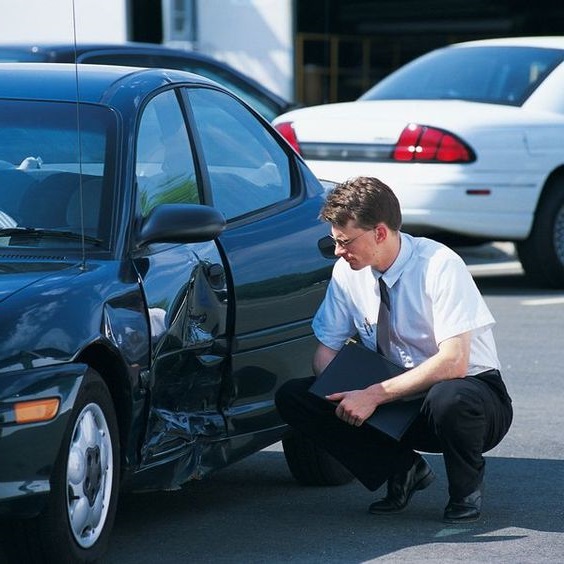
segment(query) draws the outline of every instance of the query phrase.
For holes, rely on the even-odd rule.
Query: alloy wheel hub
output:
[[[84,492],[89,502],[90,506],[93,506],[97,495],[100,489],[102,478],[102,468],[101,463],[100,450],[98,446],[87,449],[85,457],[86,475],[84,481]]]

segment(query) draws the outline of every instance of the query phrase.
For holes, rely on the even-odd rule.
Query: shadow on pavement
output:
[[[552,296],[563,296],[562,289],[547,288],[543,288],[533,283],[524,274],[509,274],[505,275],[474,276],[474,279],[481,293],[485,296],[519,296],[531,298],[539,297],[548,298]]]
[[[408,508],[399,515],[384,517],[370,515],[365,509],[375,496],[356,483],[334,488],[305,488],[295,483],[288,472],[282,452],[263,451],[181,491],[129,494],[121,499],[110,547],[105,563],[140,563],[228,562],[238,563],[319,562],[360,563],[377,559],[409,561],[510,561],[530,561],[523,551],[534,551],[537,561],[544,561],[537,547],[542,546],[559,554],[561,549],[546,542],[546,533],[564,533],[564,519],[560,486],[564,472],[564,460],[554,460],[487,457],[486,492],[483,518],[476,523],[457,526],[442,524],[441,519],[447,496],[442,457],[434,455],[427,456],[438,476],[432,487],[415,495]]]
[[[370,515],[365,509],[375,496],[356,483],[334,488],[307,488],[298,486],[290,476],[281,452],[263,451],[254,456],[218,473],[212,478],[190,485],[180,492],[130,495],[122,500],[107,562],[150,562],[158,555],[160,563],[213,561],[218,562],[364,562],[408,549],[414,549],[422,561],[429,561],[442,551],[441,543],[463,560],[466,553],[471,561],[487,561],[495,555],[505,561],[522,552],[519,546],[510,547],[523,539],[530,545],[530,537],[538,533],[564,533],[561,490],[557,484],[564,475],[564,460],[487,458],[485,505],[482,520],[462,526],[444,525],[441,520],[448,493],[441,456],[432,454],[428,458],[439,476],[432,486],[416,495],[407,509],[399,515],[384,517]],[[492,552],[484,553],[483,545],[496,545]]]

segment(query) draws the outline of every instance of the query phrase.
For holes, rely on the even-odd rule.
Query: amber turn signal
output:
[[[37,400],[20,402],[16,403],[13,408],[15,417],[15,422],[20,424],[52,420],[56,415],[59,409],[60,401],[58,398],[46,398]]]

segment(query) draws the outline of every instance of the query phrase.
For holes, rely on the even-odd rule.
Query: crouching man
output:
[[[315,377],[288,381],[277,393],[276,403],[283,419],[330,453],[346,467],[370,490],[375,491],[387,481],[387,494],[369,505],[372,514],[390,514],[404,510],[415,492],[429,486],[434,478],[434,472],[419,452],[442,453],[449,485],[449,499],[444,512],[444,521],[451,523],[476,521],[481,513],[485,462],[483,453],[496,446],[508,431],[512,420],[511,400],[502,379],[492,329],[495,322],[462,259],[446,246],[426,238],[413,237],[400,231],[402,218],[398,200],[390,188],[375,178],[359,177],[337,185],[328,196],[320,216],[330,224],[337,260],[325,298],[314,319],[313,328],[319,343],[313,361],[314,374],[318,376],[350,337],[359,336],[367,347],[377,349],[391,360],[407,369],[404,373],[362,390],[346,390],[328,397],[333,403],[317,398],[307,391]],[[382,404],[420,393],[426,394],[419,415],[399,442],[362,423]]]

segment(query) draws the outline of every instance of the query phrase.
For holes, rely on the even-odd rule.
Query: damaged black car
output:
[[[310,322],[324,294],[333,262],[320,254],[317,244],[328,232],[318,216],[324,189],[298,156],[262,117],[229,91],[206,79],[179,71],[96,66],[25,63],[0,66],[0,526],[23,561],[89,562],[100,558],[108,543],[120,490],[175,489],[282,439],[290,469],[302,483],[337,484],[351,479],[343,469],[301,437],[290,434],[275,410],[274,391],[287,379],[309,375],[315,342]]]

